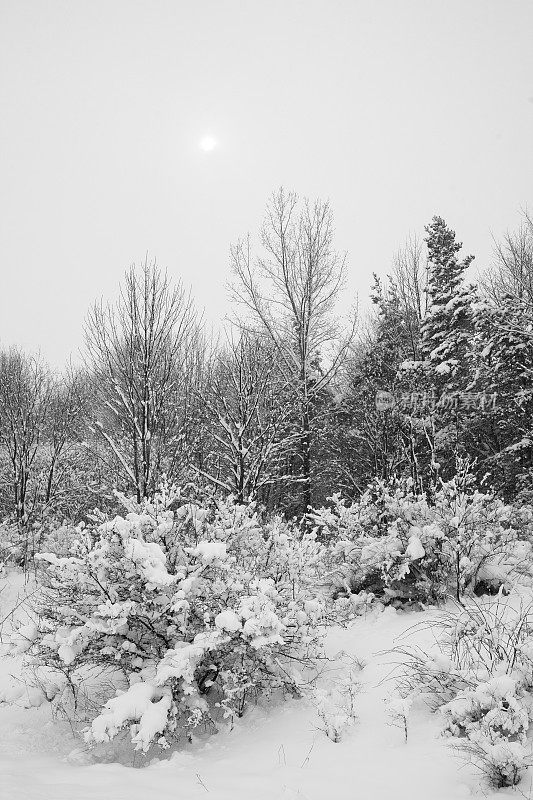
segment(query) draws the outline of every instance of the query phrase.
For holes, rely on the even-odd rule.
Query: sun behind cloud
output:
[[[200,140],[199,145],[200,149],[206,152],[211,152],[217,147],[218,143],[214,137],[210,135],[206,135]]]

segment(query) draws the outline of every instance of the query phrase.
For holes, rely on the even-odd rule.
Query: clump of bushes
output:
[[[490,785],[496,788],[516,785],[533,761],[533,753],[527,736],[533,716],[533,605],[524,603],[517,594],[503,601],[500,596],[496,601],[470,604],[459,610],[442,613],[432,624],[432,629],[438,633],[435,651],[428,653],[413,646],[398,646],[393,651],[400,665],[396,688],[402,698],[423,698],[443,715],[444,734],[450,738],[455,750],[481,770]]]
[[[494,495],[471,489],[461,480],[455,479],[443,484],[430,504],[425,495],[417,495],[409,482],[375,482],[358,500],[348,504],[337,494],[331,498],[332,507],[320,509],[311,516],[322,541],[328,542],[334,564],[334,590],[337,594],[369,591],[384,602],[402,604],[407,602],[440,603],[451,593],[459,600],[466,594],[478,591],[494,592],[524,572],[531,578],[532,549],[530,541],[531,519],[523,508],[517,509],[507,505]]]
[[[135,748],[146,752],[153,743],[165,748],[194,729],[214,730],[223,720],[241,716],[250,702],[264,695],[299,696],[321,651],[321,627],[325,603],[317,589],[323,567],[323,548],[312,531],[304,533],[277,518],[263,524],[253,504],[240,507],[232,499],[180,504],[179,491],[166,492],[141,506],[126,501],[126,514],[77,528],[68,557],[45,552],[38,557],[42,585],[37,610],[40,621],[31,644],[32,667],[48,697],[64,706],[69,695],[72,709],[92,709],[86,737],[89,742],[107,742],[126,729]]]

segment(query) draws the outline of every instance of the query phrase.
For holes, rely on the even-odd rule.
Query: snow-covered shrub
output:
[[[530,583],[532,575],[532,548],[530,540],[533,529],[527,511],[506,504],[492,493],[485,493],[462,486],[460,480],[454,480],[444,483],[435,496],[434,514],[436,523],[443,534],[443,549],[450,568],[454,593],[458,599],[467,591],[488,589],[494,592],[505,584],[509,590],[522,572]]]
[[[321,650],[320,626],[325,605],[316,588],[323,561],[323,547],[312,533],[303,533],[278,519],[262,524],[253,506],[238,506],[230,499],[201,505],[188,502],[176,508],[176,497],[158,497],[140,507],[129,501],[126,515],[78,529],[69,557],[41,554],[43,588],[39,600],[39,631],[30,651],[41,675],[61,677],[76,699],[79,687],[109,682],[118,690],[115,698],[109,695],[87,732],[88,741],[109,742],[122,728],[129,728],[133,746],[145,752],[155,740],[163,747],[199,724],[212,729],[221,719],[241,716],[250,700],[266,693],[298,695],[305,673]]]
[[[318,728],[331,740],[336,743],[340,742],[347,731],[354,726],[357,720],[355,705],[355,699],[358,689],[356,685],[349,683],[342,689],[315,689],[311,699],[320,722]]]
[[[401,663],[397,686],[401,698],[419,697],[426,700],[444,716],[444,733],[451,737],[455,749],[481,769],[491,784],[498,787],[515,785],[533,758],[527,735],[533,715],[533,605],[524,601],[515,593],[507,598],[500,597],[491,603],[473,603],[455,612],[446,611],[433,621],[432,627],[438,634],[435,651],[427,653],[415,647],[399,646],[392,651]]]
[[[520,739],[524,737],[529,725],[528,713],[517,693],[519,689],[517,679],[506,675],[498,675],[485,682],[463,691],[451,701],[440,708],[447,721],[447,731],[456,736],[470,735],[477,731],[486,734],[490,732],[507,737],[515,736]]]
[[[427,652],[419,647],[406,644],[398,644],[389,653],[395,658],[394,669],[396,688],[399,697],[403,700],[410,700],[414,697],[426,703],[431,709],[436,710],[452,699],[470,683],[467,677],[460,668],[456,666],[448,655],[439,648],[431,652]],[[417,629],[414,625],[413,632]]]
[[[458,598],[479,588],[495,590],[509,580],[510,575],[525,572],[531,579],[532,549],[528,536],[531,531],[531,520],[526,521],[524,509],[514,509],[492,495],[470,489],[457,479],[441,485],[431,505],[424,495],[415,495],[409,482],[386,483],[378,480],[357,500],[348,505],[338,494],[331,498],[332,508],[317,510],[312,516],[318,535],[330,545],[334,593],[370,591],[386,602],[440,602],[451,592]]]
[[[0,560],[4,563],[11,563],[16,564],[21,563],[22,544],[20,534],[19,526],[9,520],[0,521]]]
[[[40,551],[48,553],[52,553],[58,556],[66,556],[70,554],[72,549],[73,543],[78,538],[78,533],[83,527],[76,529],[74,526],[64,523],[60,525],[49,525],[48,529],[42,533],[42,542],[40,546]]]
[[[356,698],[360,691],[360,683],[357,675],[364,666],[364,662],[351,657],[342,651],[336,655],[335,660],[337,664],[344,662],[349,658],[349,668],[335,679],[330,679],[327,686],[323,687],[312,686],[307,692],[307,696],[314,707],[319,720],[318,729],[334,742],[339,743],[347,731],[356,724],[358,718],[356,710]]]
[[[335,568],[332,572],[334,593],[358,593],[362,591],[370,592],[379,597],[390,599],[398,594],[398,585],[402,585],[406,600],[409,593],[407,584],[415,575],[414,562],[426,556],[420,541],[403,536],[407,531],[404,525],[398,525],[402,515],[402,510],[414,515],[415,496],[401,488],[392,489],[381,482],[366,491],[360,499],[348,505],[338,494],[330,498],[333,508],[317,510],[312,517],[318,533],[330,546],[333,564]]]
[[[497,789],[507,787],[516,786],[522,778],[527,768],[533,764],[533,754],[530,747],[520,741],[510,741],[500,737],[494,737],[471,734],[469,738],[454,746],[460,758],[467,760],[479,769],[486,779],[489,786]]]
[[[41,535],[40,526],[36,524],[23,526],[11,519],[7,519],[0,523],[0,560],[5,563],[20,566],[27,565],[31,562],[39,544]]]
[[[405,743],[407,743],[408,737],[408,722],[411,709],[414,698],[413,694],[408,694],[405,696],[392,696],[388,698],[386,706],[391,725],[398,728],[402,731]]]
[[[336,596],[333,603],[328,606],[329,611],[335,624],[342,626],[350,626],[357,617],[364,616],[368,613],[382,610],[384,606],[375,596],[372,592],[361,591],[355,594],[347,594],[343,593]]]
[[[532,751],[527,739],[532,709],[532,698],[517,678],[503,673],[462,692],[454,699],[441,708],[446,720],[446,732],[454,738],[454,745],[459,754],[466,757],[481,769],[491,785],[497,787],[512,786],[519,782],[526,768],[532,763]]]
[[[70,552],[71,540],[75,534],[75,530],[72,526],[46,521],[34,522],[28,525],[21,525],[11,520],[4,520],[0,525],[0,560],[15,565],[28,567],[33,564],[33,560],[36,553],[44,549],[47,551],[62,555],[66,555]]]

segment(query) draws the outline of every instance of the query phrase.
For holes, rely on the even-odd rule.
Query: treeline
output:
[[[0,518],[27,529],[53,521],[78,522],[94,509],[111,510],[116,489],[141,499],[152,494],[164,475],[172,483],[231,494],[240,502],[254,498],[269,510],[278,509],[291,517],[323,504],[334,492],[355,498],[375,479],[411,478],[415,490],[430,497],[467,461],[481,486],[493,487],[505,498],[531,498],[533,470],[533,221],[525,215],[519,228],[495,245],[494,262],[476,287],[465,279],[473,256],[461,256],[455,234],[439,216],[432,219],[423,242],[412,238],[397,254],[386,280],[375,277],[372,293],[373,311],[366,320],[343,319],[338,311],[347,272],[346,258],[335,250],[332,212],[327,202],[310,203],[280,189],[268,205],[257,248],[248,237],[231,249],[233,320],[224,335],[214,343],[185,288],[150,262],[128,271],[116,304],[96,303],[86,317],[83,366],[55,375],[41,359],[13,347],[0,352]]]

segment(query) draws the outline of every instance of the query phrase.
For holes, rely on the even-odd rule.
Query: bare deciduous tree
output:
[[[420,357],[419,349],[420,331],[420,325],[427,312],[428,297],[427,292],[427,276],[428,268],[427,261],[423,257],[423,244],[414,236],[410,236],[403,247],[398,250],[394,259],[391,277],[396,289],[402,312],[408,332],[412,359],[417,361]]]
[[[252,258],[250,239],[240,242],[232,248],[232,266],[235,280],[232,286],[233,297],[248,311],[249,323],[270,338],[287,381],[292,383],[298,403],[300,476],[302,480],[302,503],[305,511],[312,503],[312,471],[313,409],[317,398],[333,379],[352,338],[353,325],[347,335],[342,333],[334,310],[344,285],[346,266],[345,256],[340,255],[333,249],[333,219],[329,203],[317,201],[313,204],[306,200],[301,205],[296,194],[281,189],[271,199],[261,233],[264,255]]]
[[[502,240],[494,242],[494,258],[492,266],[481,279],[481,285],[489,297],[497,301],[504,295],[509,295],[516,298],[521,302],[527,303],[529,307],[533,307],[533,220],[528,213],[524,211],[521,223],[516,231],[507,231]]]
[[[0,353],[0,442],[7,456],[10,467],[10,480],[14,511],[17,522],[23,525],[27,523],[30,515],[38,500],[38,488],[33,485],[33,497],[29,497],[39,450],[45,438],[52,395],[52,380],[49,371],[38,358],[28,356],[13,347],[7,352]]]
[[[95,412],[94,428],[103,438],[120,467],[124,479],[136,491],[138,501],[150,494],[160,476],[172,462],[183,438],[183,422],[184,398],[190,383],[190,358],[193,342],[197,332],[197,321],[192,302],[180,283],[173,287],[168,277],[154,264],[146,262],[139,271],[133,266],[127,273],[119,299],[115,305],[96,303],[88,315],[86,326],[86,344],[89,367],[94,376]]]
[[[87,411],[87,394],[86,377],[82,371],[69,369],[66,373],[54,378],[52,383],[47,425],[45,447],[47,455],[43,472],[44,477],[42,493],[42,508],[61,512],[68,518],[75,508],[74,496],[79,494],[79,489],[73,485],[72,474],[76,465],[84,460],[85,448],[81,445]],[[86,482],[88,478],[88,471],[85,464]],[[89,489],[85,485],[84,494]]]
[[[197,472],[217,486],[234,495],[239,503],[255,498],[264,487],[290,478],[281,466],[295,444],[296,437],[290,423],[294,412],[288,387],[277,365],[275,349],[270,339],[243,331],[237,341],[230,340],[228,347],[214,354],[209,381],[199,393],[203,407],[207,441],[212,441],[212,453],[203,469],[197,468]]]

